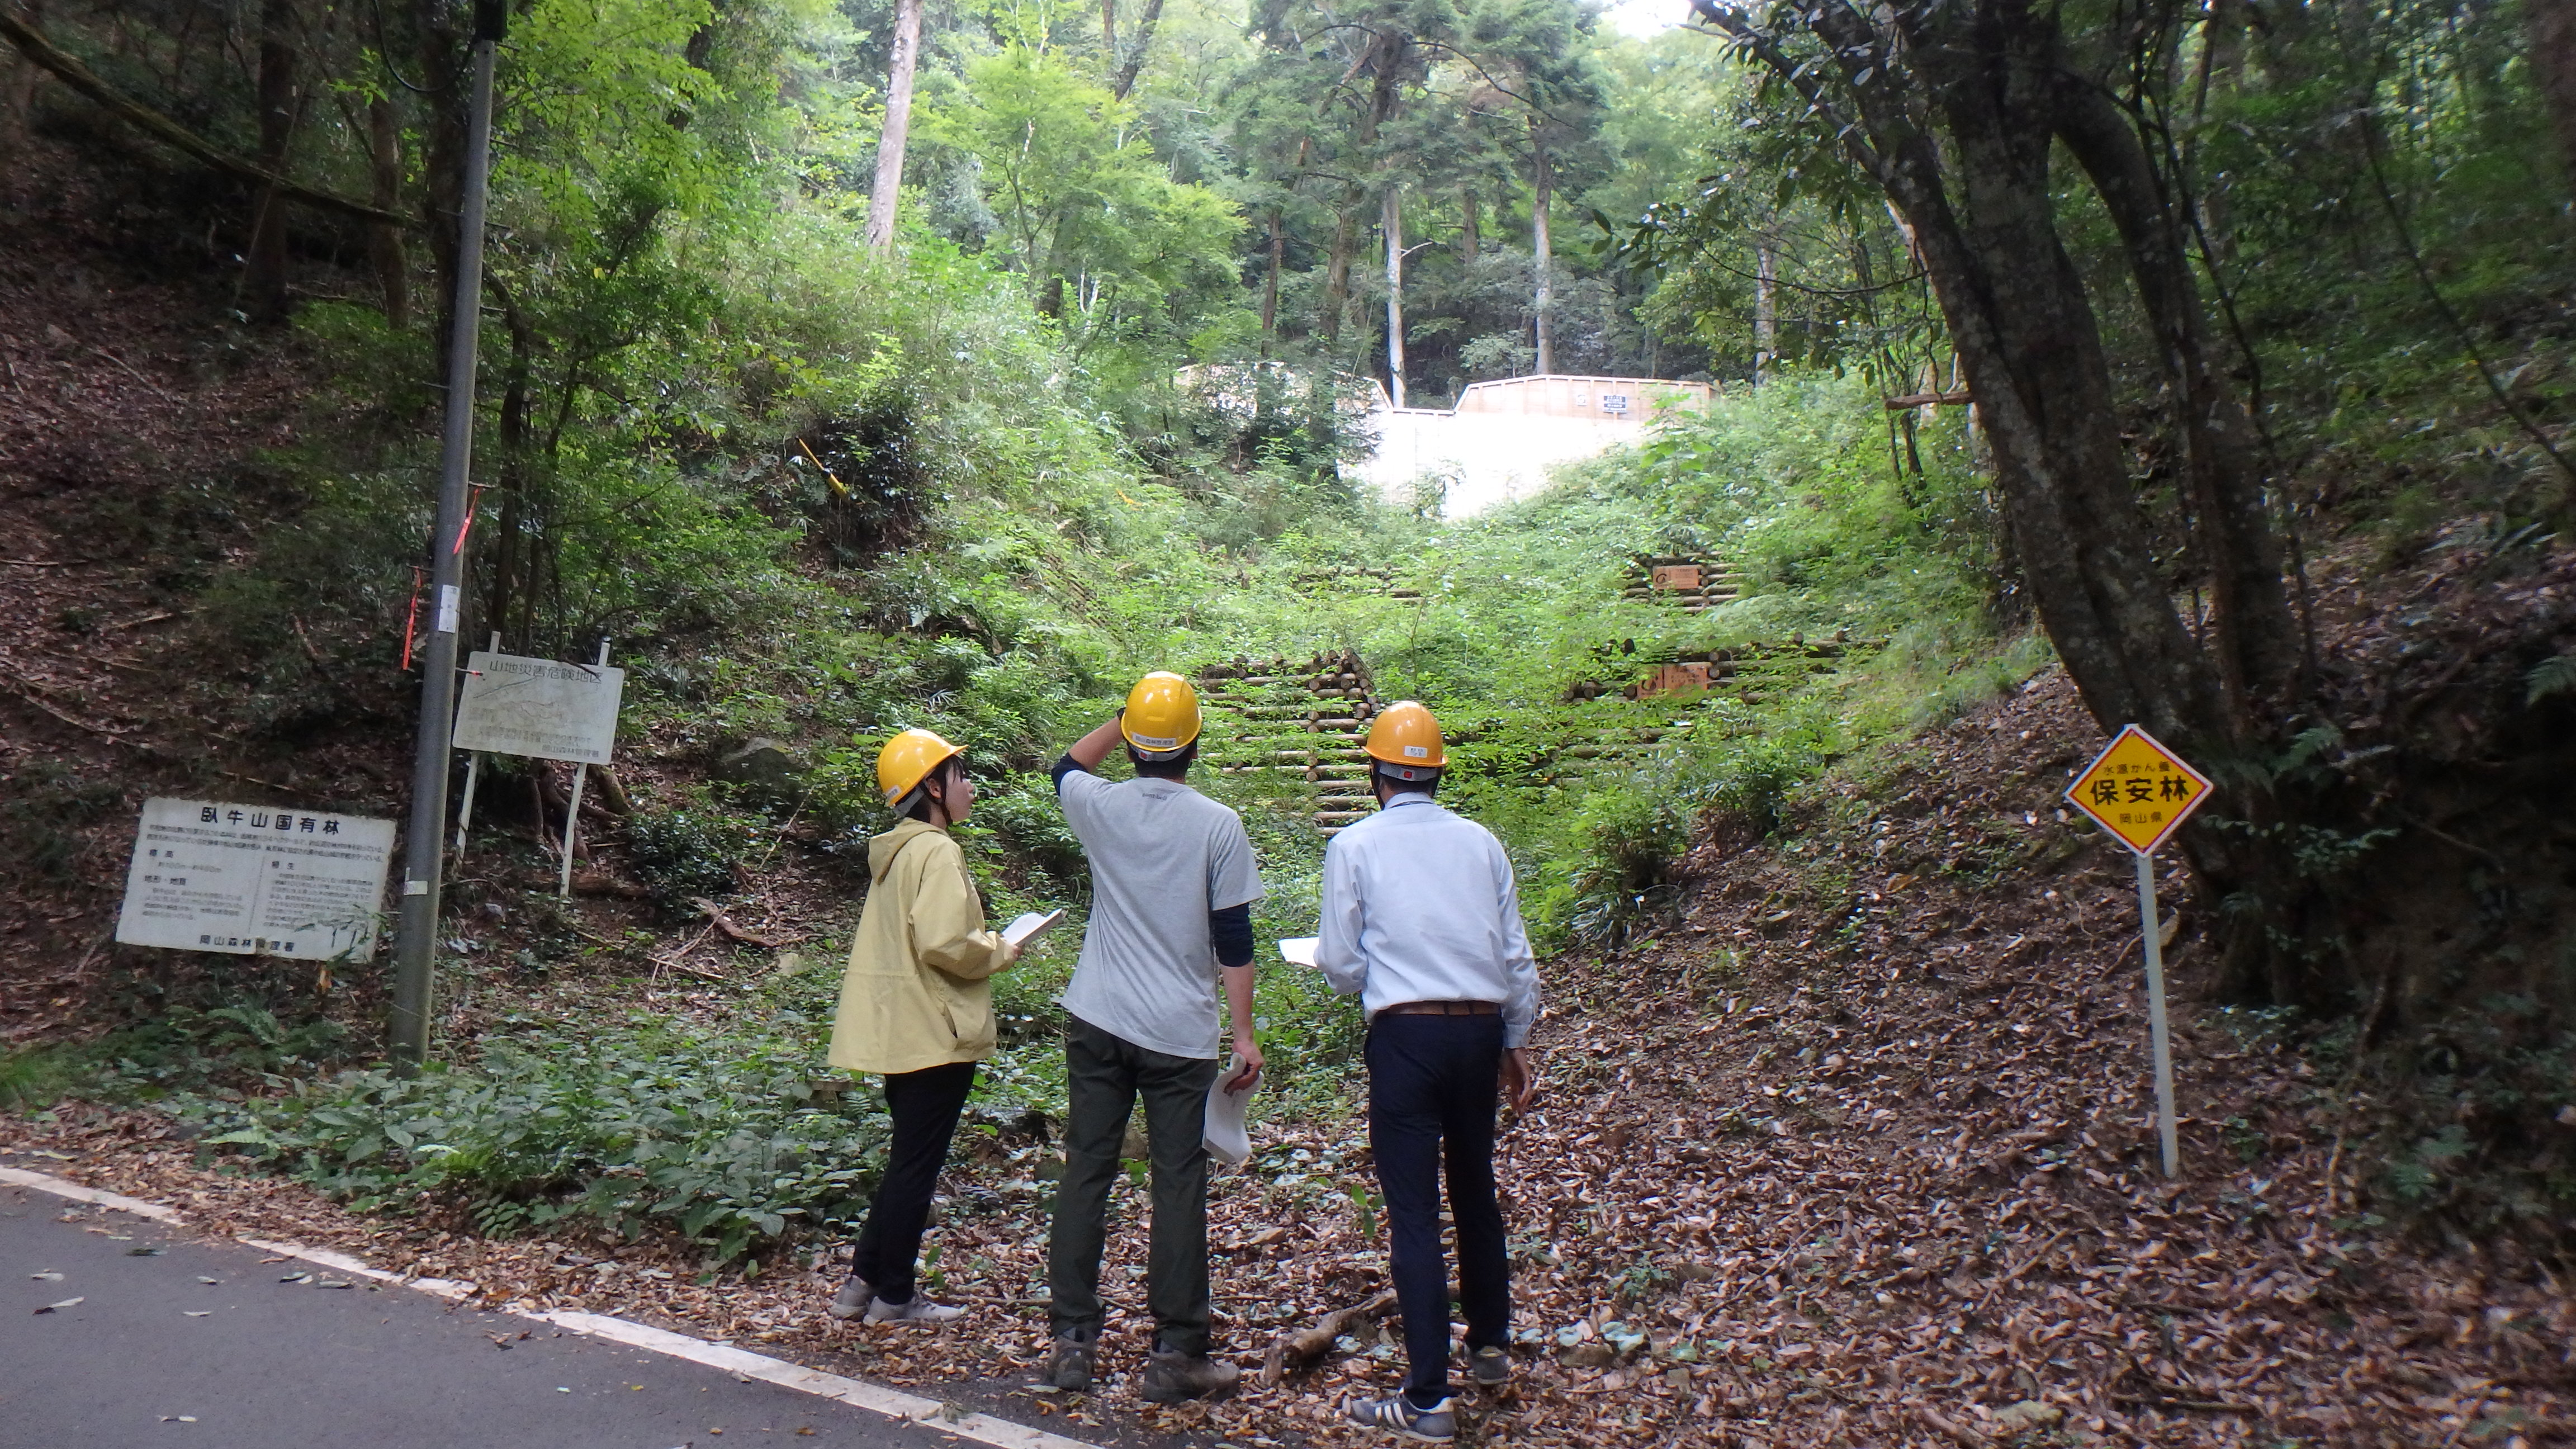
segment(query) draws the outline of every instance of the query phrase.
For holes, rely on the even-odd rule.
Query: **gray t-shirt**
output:
[[[1242,823],[1234,811],[1175,781],[1142,777],[1114,784],[1085,771],[1071,770],[1059,781],[1059,796],[1069,824],[1087,853],[1094,889],[1090,918],[1077,968],[1061,1000],[1070,1013],[1126,1041],[1170,1056],[1217,1058],[1220,1021],[1217,968],[1210,933],[1209,912],[1257,901],[1264,893]]]

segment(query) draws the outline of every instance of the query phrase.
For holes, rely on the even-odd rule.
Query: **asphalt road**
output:
[[[0,1449],[492,1449],[719,1449],[766,1444],[865,1449],[926,1449],[958,1440],[830,1400],[505,1315],[458,1307],[409,1288],[348,1279],[304,1262],[262,1263],[263,1252],[233,1242],[192,1240],[159,1223],[0,1184]]]

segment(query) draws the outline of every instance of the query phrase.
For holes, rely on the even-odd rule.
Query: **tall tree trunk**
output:
[[[1148,0],[1138,17],[1135,30],[1122,56],[1113,41],[1109,52],[1117,61],[1110,87],[1114,96],[1122,101],[1128,97],[1144,65],[1163,5],[1163,0]],[[1104,29],[1108,27],[1110,6],[1115,0],[1104,0]]]
[[[1554,372],[1551,330],[1552,288],[1552,256],[1549,221],[1553,177],[1544,144],[1535,121],[1531,122],[1534,166],[1533,238],[1534,242],[1534,307],[1535,371],[1542,376]]]
[[[1777,329],[1776,246],[1768,231],[1757,237],[1755,313],[1753,322],[1754,338],[1753,383],[1758,388],[1768,381],[1774,366],[1777,348]]]
[[[2225,378],[2210,365],[2206,318],[2187,247],[2186,226],[2135,128],[2105,91],[2074,76],[2061,76],[2056,99],[2058,137],[2091,180],[2121,236],[2140,300],[2154,333],[2193,510],[2194,534],[2211,582],[2216,662],[2236,732],[2251,732],[2259,705],[2276,701],[2296,670],[2301,647],[2283,581],[2283,556],[2266,511],[2251,422]]]
[[[907,141],[922,18],[922,0],[897,0],[896,23],[885,110],[864,240],[870,250],[881,255],[892,252]]]
[[[1281,208],[1273,207],[1268,218],[1268,261],[1261,311],[1262,357],[1270,357],[1275,336],[1278,301],[1284,260],[1284,234]]]
[[[1356,228],[1352,207],[1346,204],[1336,209],[1334,236],[1328,256],[1320,321],[1328,345],[1338,341],[1348,297],[1351,256]]]
[[[370,203],[388,213],[399,208],[402,173],[399,120],[389,97],[379,96],[370,101],[367,111],[371,191]],[[388,324],[398,329],[408,324],[410,309],[407,255],[401,229],[390,223],[372,223],[368,228],[370,258],[376,272]]]
[[[2135,721],[2183,749],[2216,756],[2238,745],[2212,671],[2182,623],[2152,553],[2151,536],[2128,475],[2100,332],[2080,274],[2061,243],[2049,167],[2056,131],[2052,96],[2060,55],[2055,25],[2014,0],[1979,0],[1955,18],[1943,11],[1927,33],[1907,37],[1912,63],[1901,72],[1873,61],[1892,45],[1862,12],[1829,5],[1808,15],[1849,88],[1835,96],[1739,12],[1697,0],[1700,16],[1743,41],[1757,60],[1833,117],[1858,109],[1839,137],[1901,213],[1939,304],[1991,443],[1997,493],[2038,615],[2094,717],[2111,729]]]
[[[1385,276],[1387,292],[1387,358],[1390,400],[1395,408],[1407,407],[1405,348],[1402,296],[1402,270],[1404,251],[1402,225],[1401,184],[1388,186],[1384,194],[1382,230],[1385,244]]]
[[[1353,134],[1353,153],[1364,162],[1384,122],[1393,115],[1399,96],[1398,85],[1402,61],[1412,39],[1401,31],[1372,32],[1371,42],[1344,79],[1366,67],[1374,68],[1370,99]],[[1347,182],[1336,215],[1335,232],[1327,267],[1322,319],[1327,343],[1337,342],[1348,301],[1352,253],[1360,225],[1357,211],[1366,197],[1361,178],[1355,175]]]
[[[1462,188],[1460,196],[1461,208],[1460,256],[1462,267],[1472,269],[1478,260],[1480,249],[1480,211],[1478,194],[1473,187]]]
[[[2525,0],[2522,8],[2529,39],[2529,61],[2562,150],[2561,162],[2576,169],[2576,0]]]
[[[257,87],[258,165],[272,175],[282,175],[295,126],[297,104],[294,0],[261,0]],[[268,322],[283,317],[287,308],[287,207],[272,185],[257,191],[250,240],[246,249],[245,308],[254,318]]]

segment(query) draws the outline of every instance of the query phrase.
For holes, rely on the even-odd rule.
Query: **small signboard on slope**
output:
[[[371,957],[383,914],[384,887],[397,827],[392,821],[337,813],[157,797],[145,801],[115,937],[124,944],[239,954],[259,953],[320,961],[365,961]]]
[[[476,651],[470,655],[451,743],[458,749],[603,765],[611,761],[622,694],[623,669]]]

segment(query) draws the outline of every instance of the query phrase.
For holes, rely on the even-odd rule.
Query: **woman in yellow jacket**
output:
[[[845,974],[827,1060],[837,1069],[882,1073],[892,1130],[887,1163],[856,1248],[851,1278],[832,1301],[832,1315],[878,1323],[942,1324],[962,1316],[962,1309],[936,1304],[914,1290],[915,1263],[933,1192],[978,1063],[997,1046],[988,977],[1012,964],[1018,951],[985,927],[983,905],[947,827],[966,818],[976,797],[959,748],[927,730],[908,729],[883,746],[877,766],[879,789],[902,820],[869,846],[871,886]]]

